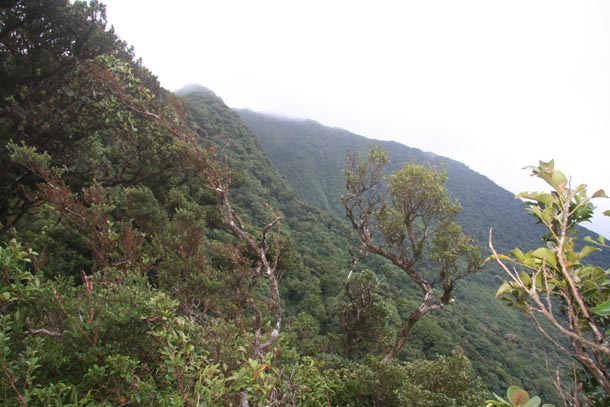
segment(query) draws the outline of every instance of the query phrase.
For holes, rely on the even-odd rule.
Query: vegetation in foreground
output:
[[[335,270],[350,264],[347,239],[340,236],[341,225],[331,217],[298,201],[260,152],[253,138],[228,111],[207,103],[194,108],[160,88],[156,80],[134,57],[130,49],[105,27],[104,6],[96,2],[16,0],[0,6],[2,20],[0,134],[1,147],[0,260],[0,398],[6,406],[204,406],[295,405],[302,406],[481,406],[491,396],[461,351],[450,343],[442,356],[382,362],[393,347],[405,310],[381,296],[382,275],[354,268],[350,278],[343,280]],[[608,319],[608,272],[579,263],[593,249],[575,249],[569,244],[549,244],[554,237],[546,237],[546,246],[558,259],[553,269],[550,254],[541,259],[536,251],[512,258],[531,269],[529,286],[521,273],[499,292],[526,311],[539,291],[565,302],[559,313],[571,323],[570,332],[582,337],[575,347],[546,333],[581,363],[583,348],[593,360],[604,357]],[[571,242],[573,225],[586,220],[591,205],[583,189],[572,190],[550,177],[559,203],[537,194],[540,219]],[[397,247],[409,231],[402,227],[400,193],[407,171],[394,177],[393,205],[378,213],[384,238]],[[570,387],[564,397],[574,403],[607,403],[608,395],[601,377],[585,365],[577,380],[588,387]],[[437,262],[468,271],[467,264],[448,256],[440,233],[425,268]],[[582,285],[561,285],[546,276],[567,271],[578,273]],[[439,208],[450,209],[453,204],[441,196]],[[454,212],[439,210],[433,223]],[[454,281],[440,276],[444,292]],[[365,268],[378,271],[373,260]],[[403,337],[416,342],[415,332]],[[301,244],[308,233],[309,248]],[[602,341],[591,347],[591,337]]]

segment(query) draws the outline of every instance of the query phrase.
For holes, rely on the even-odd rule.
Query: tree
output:
[[[373,272],[368,269],[363,272],[352,274],[346,281],[342,298],[342,306],[340,317],[343,329],[345,333],[344,342],[344,352],[346,356],[360,356],[373,353],[379,348],[384,346],[392,330],[388,325],[388,320],[391,313],[390,307],[377,292],[379,281]]]
[[[197,135],[182,119],[173,105],[157,106],[148,89],[132,76],[129,66],[113,57],[101,57],[96,60],[100,69],[108,69],[105,76],[109,86],[102,88],[107,96],[112,96],[113,104],[107,104],[108,109],[121,112],[118,121],[143,119],[146,123],[133,133],[144,133],[146,138],[157,142],[163,148],[180,153],[185,173],[197,175],[198,185],[214,196],[217,208],[232,239],[224,244],[215,247],[228,266],[227,270],[246,282],[236,287],[235,297],[240,299],[251,315],[250,333],[243,325],[238,327],[251,336],[251,354],[247,362],[251,366],[258,366],[270,358],[273,350],[277,345],[282,325],[282,315],[277,268],[281,252],[280,213],[273,212],[271,219],[259,229],[242,220],[234,209],[230,199],[231,170],[219,157],[217,150],[210,144],[201,145]],[[139,265],[150,263],[141,250],[146,235],[134,229],[124,220],[111,218],[107,210],[109,206],[108,191],[119,188],[113,184],[106,192],[97,180],[90,181],[94,184],[81,189],[81,193],[74,192],[64,180],[66,170],[51,166],[52,160],[48,153],[40,154],[35,147],[9,143],[10,159],[39,179],[35,200],[47,203],[61,215],[61,221],[80,234],[87,243],[103,282],[105,274],[111,275],[111,282],[116,283],[113,270],[119,269],[128,273],[142,274]],[[240,393],[240,406],[247,406],[255,392],[244,385]],[[135,140],[125,136],[119,150],[126,154]],[[120,177],[119,187],[128,193],[130,184]],[[113,230],[114,220],[121,222],[119,232]],[[271,321],[266,321],[265,306],[269,309]],[[195,236],[195,246],[204,243]],[[188,256],[200,256],[194,249]],[[266,289],[267,293],[261,300],[260,293]],[[248,369],[242,369],[245,375],[251,373]],[[266,279],[266,288],[259,284]],[[205,268],[205,259],[200,265]],[[178,245],[184,247],[188,242]]]
[[[403,348],[414,325],[427,313],[441,309],[451,302],[453,291],[458,280],[479,270],[481,263],[480,250],[472,238],[465,236],[455,219],[460,210],[459,205],[450,199],[444,183],[447,178],[444,172],[428,165],[407,163],[388,178],[387,188],[384,184],[384,169],[388,161],[387,155],[378,148],[371,148],[367,160],[348,155],[348,167],[346,171],[346,191],[341,198],[346,214],[359,240],[359,249],[362,254],[374,254],[385,258],[403,271],[421,290],[423,297],[422,303],[404,319],[396,341],[382,360],[389,364]],[[437,283],[441,288],[440,296],[435,289]],[[435,269],[432,273],[426,270],[430,265]]]
[[[125,61],[132,61],[133,55],[123,42],[118,39],[112,30],[106,30],[105,6],[94,0],[90,2],[61,0],[14,0],[1,2],[0,9],[0,97],[0,227],[0,235],[7,231],[29,212],[33,204],[27,196],[27,189],[31,188],[36,180],[30,173],[10,161],[5,146],[9,140],[22,141],[50,154],[56,160],[61,157],[68,160],[75,157],[82,158],[87,156],[88,143],[79,143],[105,127],[105,117],[91,102],[95,99],[96,87],[100,78],[93,75],[102,73],[92,61],[100,55],[114,55]]]
[[[234,376],[233,402],[242,406],[270,398],[271,387],[261,385],[278,346],[282,324],[278,264],[283,251],[279,213],[262,210],[257,224],[242,217],[230,191],[238,186],[235,170],[208,140],[206,129],[192,126],[187,117],[187,107],[158,86],[111,31],[105,29],[104,6],[97,2],[20,0],[0,4],[0,100],[0,170],[0,237],[15,234],[29,246],[28,239],[53,241],[56,228],[67,230],[83,245],[81,253],[89,262],[73,273],[60,269],[58,281],[84,281],[72,290],[83,294],[85,301],[72,300],[69,282],[65,293],[53,286],[44,291],[55,311],[32,303],[29,298],[8,299],[20,305],[11,316],[0,315],[3,328],[14,315],[38,326],[32,327],[36,339],[42,335],[59,349],[71,349],[67,358],[80,358],[78,348],[67,343],[68,337],[80,337],[100,362],[107,354],[98,347],[125,341],[116,356],[126,354],[150,372],[163,372],[148,360],[153,336],[172,362],[161,387],[179,389],[181,399],[200,400],[187,393],[202,383],[195,377],[206,366],[212,375]],[[21,376],[31,389],[47,385],[43,378],[35,384],[20,366],[9,369],[28,337],[19,320],[0,361],[0,394],[25,395],[14,379]],[[58,238],[53,244],[61,249],[45,251],[31,260],[35,278],[52,276],[41,257],[63,257],[68,242]],[[60,371],[62,380],[86,394],[89,364],[82,362],[79,370]],[[171,319],[141,311],[155,298],[164,299]],[[208,239],[207,214],[218,214],[218,242]],[[177,333],[156,331],[155,326],[174,319],[186,329],[176,327]],[[142,293],[140,298],[113,303],[115,291]],[[1,270],[0,294],[14,280]],[[182,363],[191,376],[187,381],[173,365]],[[67,321],[75,326],[75,335],[64,332]],[[196,346],[186,343],[192,340],[187,331],[198,337]],[[197,356],[205,355],[207,366],[195,361]],[[124,324],[128,310],[135,323]],[[100,308],[110,314],[103,322]],[[7,294],[2,295],[0,310],[4,307]],[[157,277],[171,275],[172,283]],[[223,350],[212,349],[215,340]],[[151,402],[147,405],[170,405],[162,402]],[[34,313],[41,313],[40,321],[34,319]],[[219,374],[219,363],[226,365]]]
[[[509,279],[498,288],[497,296],[526,314],[534,321],[542,336],[584,369],[605,394],[607,400],[610,396],[610,344],[608,336],[610,325],[610,272],[597,265],[586,263],[586,258],[602,247],[608,247],[602,235],[596,240],[587,237],[583,240],[594,245],[577,246],[578,225],[592,218],[594,207],[590,199],[607,196],[602,189],[590,196],[586,195],[586,186],[581,184],[572,189],[569,179],[561,172],[554,168],[554,161],[542,162],[537,166],[531,167],[535,176],[545,181],[552,188],[551,192],[524,192],[517,196],[525,201],[529,211],[546,229],[546,234],[542,237],[543,245],[525,253],[516,247],[509,255],[498,254],[494,248],[490,232],[490,244],[493,254],[490,258],[496,260]],[[578,395],[578,383],[568,402],[571,406],[583,403],[583,397]],[[559,379],[555,384],[561,390]],[[562,391],[563,398],[567,395]]]

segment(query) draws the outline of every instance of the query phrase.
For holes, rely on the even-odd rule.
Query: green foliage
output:
[[[400,169],[405,162],[427,163],[445,169],[448,178],[446,185],[452,199],[459,201],[462,207],[458,220],[467,234],[473,234],[482,245],[487,243],[489,226],[502,233],[496,236],[498,246],[504,249],[512,248],[518,243],[533,247],[537,242],[535,224],[522,210],[521,205],[513,199],[513,194],[499,187],[486,177],[473,171],[463,164],[446,157],[442,157],[394,142],[374,140],[357,135],[344,130],[324,126],[311,120],[294,120],[266,115],[245,110],[238,110],[239,117],[255,133],[270,159],[303,200],[340,217],[344,217],[344,209],[338,198],[344,186],[345,153],[352,151],[356,154],[367,155],[370,145],[380,145],[382,150],[387,152],[389,157],[388,168],[390,172]],[[477,278],[485,279],[491,283],[487,273],[480,273]],[[505,214],[499,217],[498,213]]]
[[[44,1],[10,1],[0,9],[3,23],[0,75],[0,148],[4,148],[9,141],[23,141],[28,145],[38,147],[39,151],[46,151],[53,157],[73,158],[77,156],[81,159],[87,156],[88,143],[82,142],[104,122],[104,117],[93,101],[100,99],[94,95],[97,82],[91,76],[98,74],[92,61],[98,56],[106,53],[116,55],[126,62],[132,59],[131,51],[110,31],[105,30],[106,21],[105,7],[96,1],[87,2],[79,1],[73,4],[66,0]],[[17,181],[24,186],[32,187],[36,179],[11,162],[5,152],[0,159],[3,176],[0,180],[0,221],[3,233],[13,226],[14,222],[22,218],[31,206],[31,202],[27,198],[27,189],[15,189]]]
[[[403,348],[415,324],[428,313],[441,309],[451,302],[456,282],[466,276],[477,272],[481,266],[480,249],[472,238],[464,236],[461,229],[454,221],[460,206],[451,200],[444,184],[446,177],[443,172],[431,167],[414,163],[406,163],[389,177],[387,186],[383,184],[387,155],[378,148],[371,147],[367,158],[348,156],[345,193],[341,197],[346,215],[357,237],[360,257],[366,254],[375,254],[387,260],[402,271],[420,290],[421,303],[404,318],[395,343],[387,352],[384,358],[385,363],[391,362]],[[434,288],[435,280],[441,280],[442,295],[438,298]],[[429,273],[425,267],[431,260],[437,266]],[[354,255],[353,268],[359,259]]]
[[[287,328],[282,338],[284,342],[282,348],[297,350],[299,355],[306,356],[316,356],[328,349],[328,339],[324,336],[320,334],[320,325],[318,320],[311,315],[305,312],[300,312],[288,323]]]
[[[473,235],[481,245],[487,246],[490,226],[494,231],[494,244],[501,252],[506,252],[518,245],[525,251],[539,246],[539,238],[544,232],[542,225],[537,225],[535,219],[524,213],[521,203],[514,199],[514,194],[504,190],[482,175],[475,172],[462,163],[392,142],[371,140],[340,129],[327,127],[310,120],[295,120],[270,116],[238,109],[239,116],[257,136],[270,159],[302,199],[337,216],[344,216],[344,209],[338,197],[345,185],[343,175],[346,151],[365,157],[371,144],[379,145],[389,155],[388,172],[399,170],[406,161],[443,168],[448,178],[445,184],[451,198],[460,202],[462,210],[456,219],[465,234]],[[503,280],[502,273],[488,264],[482,272],[462,281],[449,311],[429,315],[430,322],[420,329],[416,325],[409,344],[400,356],[405,359],[433,357],[436,350],[442,350],[443,354],[460,347],[472,361],[476,372],[493,391],[500,392],[513,383],[535,385],[541,397],[556,403],[560,401],[545,368],[545,355],[541,352],[523,352],[522,349],[536,349],[541,345],[535,324],[525,318],[516,310],[503,306],[502,302],[494,300],[493,294]],[[363,266],[379,272],[384,300],[395,307],[401,317],[409,314],[415,307],[413,300],[418,290],[387,262],[372,258],[363,260]],[[343,288],[344,275],[337,276],[333,267],[324,267],[321,279],[324,295],[341,292]],[[562,354],[549,347],[547,353],[551,365],[559,366],[562,371],[571,371]],[[608,253],[596,252],[587,257],[598,264],[609,264]],[[446,340],[437,346],[425,345],[433,338],[437,338],[440,329],[444,330]],[[306,241],[298,247],[320,247],[316,253],[325,253],[328,243],[317,246],[314,242]],[[580,234],[586,234],[585,230],[578,228]],[[340,326],[340,320],[330,326]],[[426,264],[426,268],[431,268],[434,264]]]
[[[425,406],[429,407],[438,406],[475,406],[480,405],[487,395],[479,381],[472,376],[469,363],[462,355],[454,355],[449,357],[439,357],[431,361],[418,361],[402,364],[391,364],[375,363],[371,365],[361,365],[328,371],[327,374],[333,383],[334,393],[331,398],[331,405],[348,406]]]
[[[517,386],[512,386],[507,389],[507,398],[506,400],[496,395],[495,396],[497,400],[487,400],[486,407],[539,407],[541,403],[540,397],[536,396],[530,398],[529,393]],[[551,404],[543,404],[542,407],[555,407]]]
[[[114,271],[112,275],[84,277],[84,285],[75,287],[48,282],[21,267],[35,254],[12,240],[0,253],[3,266],[2,301],[3,308],[0,337],[0,393],[10,405],[26,404],[39,405],[50,402],[59,405],[115,405],[129,403],[137,405],[181,405],[187,400],[198,400],[206,405],[227,405],[245,390],[250,401],[260,404],[269,399],[271,392],[277,385],[279,374],[273,366],[272,354],[268,354],[261,360],[248,359],[244,347],[234,349],[241,363],[236,367],[226,366],[229,360],[214,362],[210,355],[210,338],[220,333],[202,325],[191,318],[177,313],[179,303],[163,292],[152,289],[144,279],[133,274]],[[40,308],[39,301],[50,301],[45,309]]]
[[[341,271],[350,260],[346,252],[347,240],[342,221],[298,200],[292,188],[268,159],[256,138],[233,112],[218,98],[207,92],[203,93],[189,93],[183,96],[190,104],[189,115],[191,126],[201,132],[213,144],[222,147],[227,154],[223,159],[239,172],[240,185],[232,194],[238,214],[242,219],[260,224],[268,221],[265,216],[268,212],[261,202],[266,202],[283,213],[282,231],[290,241],[282,245],[283,253],[279,263],[283,273],[281,287],[287,316],[305,312],[315,317],[319,322],[322,333],[336,329],[341,325],[332,320],[334,298],[342,291],[344,276]],[[208,228],[205,235],[215,240],[227,239],[222,232],[224,225],[217,226],[216,214],[211,210],[206,217]],[[232,186],[236,179],[232,176]]]
[[[2,287],[0,294],[1,305],[0,310],[8,309],[10,304],[17,301],[22,298],[28,298],[36,292],[40,286],[40,280],[28,272],[23,270],[23,264],[31,263],[32,259],[38,254],[31,249],[24,249],[21,244],[13,239],[4,247],[0,247],[0,264]]]
[[[390,316],[394,316],[394,325],[400,325],[395,310],[392,314],[391,306],[384,301],[378,290],[380,283],[373,272],[369,270],[353,274],[346,282],[344,292],[341,298],[341,303],[340,317],[345,336],[344,343],[344,354],[353,357],[378,354],[390,347],[394,334],[394,328],[389,324]]]
[[[494,253],[493,257],[510,278],[499,287],[496,295],[534,319],[539,330],[546,339],[579,364],[584,370],[605,392],[606,398],[610,397],[610,373],[607,368],[610,353],[607,338],[610,333],[610,321],[607,310],[610,299],[610,272],[597,265],[586,263],[590,255],[599,249],[594,246],[577,246],[577,225],[591,218],[594,207],[590,199],[606,196],[602,189],[588,197],[585,184],[572,188],[564,174],[554,168],[554,162],[540,162],[539,166],[533,168],[533,174],[547,182],[553,188],[550,193],[540,192],[522,193],[517,196],[525,200],[528,210],[547,230],[543,237],[544,246],[524,252],[516,247],[508,256]],[[596,241],[591,238],[584,240],[603,247],[605,238],[601,237]],[[550,327],[542,323],[540,319],[550,323]],[[582,402],[574,395],[574,403]],[[515,266],[509,269],[507,262]]]

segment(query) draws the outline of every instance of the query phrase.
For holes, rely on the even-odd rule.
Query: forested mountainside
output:
[[[270,159],[302,199],[319,208],[344,218],[345,212],[340,200],[345,184],[346,155],[350,152],[365,155],[371,146],[379,146],[389,154],[388,174],[394,171],[406,162],[413,161],[431,164],[446,169],[448,175],[447,186],[452,197],[460,202],[462,209],[458,219],[467,232],[473,235],[487,248],[490,228],[494,231],[494,245],[501,250],[507,251],[517,247],[532,248],[539,244],[543,228],[525,211],[522,201],[515,198],[514,194],[502,188],[486,177],[470,169],[463,163],[391,141],[377,140],[357,135],[343,129],[327,127],[313,120],[285,118],[238,108],[237,112],[242,120],[257,136]],[[610,256],[601,252],[595,259],[610,268]],[[582,228],[579,233],[583,236],[596,236],[594,232]],[[526,177],[530,175],[525,171],[515,173],[515,177]]]
[[[331,315],[349,268],[347,231],[339,199],[344,181],[345,154],[352,149],[365,153],[373,141],[338,129],[330,129],[311,121],[291,121],[240,111],[239,116],[259,137],[247,140],[254,146],[260,141],[264,148],[235,148],[236,138],[231,136],[231,150],[240,165],[262,165],[274,179],[274,183],[289,191],[294,190],[311,204],[326,210],[308,222],[299,221],[291,235],[296,249],[313,268],[306,276],[313,275],[321,280],[319,291],[311,291],[312,286],[306,287],[298,274],[286,283],[292,292],[288,298],[307,298],[307,304],[325,304],[324,310],[304,307],[295,307],[313,315],[322,328],[320,332],[328,336],[341,322]],[[456,304],[438,314],[429,315],[417,325],[409,344],[401,356],[408,360],[450,354],[459,349],[473,362],[476,373],[497,391],[508,383],[527,376],[538,392],[551,399],[554,392],[547,380],[543,355],[531,355],[521,350],[538,346],[540,339],[532,323],[494,298],[495,291],[502,281],[497,270],[490,267],[459,284]],[[487,239],[489,225],[480,230],[474,225],[485,224],[487,219],[500,229],[506,224],[512,230],[521,223],[527,231],[516,229],[530,241],[536,239],[534,222],[524,213],[523,206],[509,193],[460,163],[408,148],[397,143],[387,142],[382,144],[392,157],[391,168],[396,169],[402,161],[432,158],[435,162],[448,168],[448,186],[456,199],[465,194],[457,186],[465,184],[467,190],[491,201],[486,206],[508,207],[517,220],[513,223],[495,218],[489,212],[485,218],[477,207],[464,208],[460,219],[467,229],[477,233],[481,240]],[[417,305],[418,291],[403,275],[387,262],[372,257],[367,265],[383,277],[377,292],[392,310],[394,328],[402,316]],[[231,117],[231,113],[218,97],[206,92],[179,92],[189,101],[192,111],[215,111],[216,116]],[[505,233],[495,232],[501,236],[510,236],[501,244],[506,247],[519,244],[519,238]],[[336,244],[331,246],[313,239],[322,231]],[[230,134],[239,134],[245,131],[243,124],[232,115],[235,127]],[[293,201],[278,199],[277,206],[293,214],[297,213],[283,207]],[[310,132],[294,135],[300,126],[310,127]],[[317,222],[327,218],[325,230],[318,229]],[[292,279],[300,280],[298,288],[294,289],[290,286]],[[269,124],[264,131],[255,124],[261,122]],[[343,247],[335,253],[328,249],[336,245]],[[560,363],[558,355],[552,354],[553,363]],[[287,225],[292,225],[291,216],[286,216]],[[249,174],[257,173],[250,167]]]
[[[495,247],[501,251],[507,252],[515,247],[530,248],[540,245],[543,228],[531,215],[526,213],[524,204],[511,193],[503,189],[484,176],[473,171],[463,164],[449,158],[405,146],[396,142],[376,140],[359,136],[342,129],[324,126],[312,120],[294,119],[255,112],[240,108],[237,112],[244,122],[257,136],[272,161],[301,197],[311,204],[345,219],[345,210],[339,197],[345,191],[345,180],[346,156],[352,152],[365,157],[371,146],[379,146],[389,154],[388,174],[393,172],[405,163],[413,161],[431,164],[446,170],[448,175],[447,186],[451,195],[461,203],[462,211],[458,218],[461,225],[487,248],[490,228],[494,230],[493,237]],[[508,331],[507,337],[512,337],[509,326],[515,327],[514,315],[498,315],[506,310],[498,309],[498,302],[487,296],[484,300],[468,304],[466,314],[480,315],[490,313],[497,316],[494,321],[511,321],[508,325],[498,324]],[[492,290],[498,282],[499,268],[489,267],[463,284],[462,292],[481,299],[481,294],[486,292],[485,288],[477,287],[477,283]],[[608,252],[592,253],[592,260],[607,267],[610,263]],[[520,321],[517,325],[523,324],[525,337],[534,332],[533,326],[526,321]],[[597,235],[586,228],[579,228],[579,236],[584,237]],[[522,176],[529,176],[523,171]]]
[[[462,204],[460,222],[470,234],[474,234],[484,244],[487,240],[490,227],[494,229],[497,243],[504,251],[518,246],[533,247],[539,240],[534,219],[526,214],[520,201],[516,200],[513,194],[503,189],[484,176],[471,170],[465,165],[452,159],[390,141],[375,140],[357,135],[341,129],[327,127],[311,120],[299,120],[276,117],[247,110],[238,110],[239,116],[256,135],[272,161],[303,199],[311,204],[340,216],[344,216],[344,209],[339,198],[345,185],[344,172],[347,152],[353,151],[359,154],[366,154],[371,145],[379,145],[389,153],[390,162],[388,174],[406,162],[411,161],[427,162],[446,169],[448,176],[447,186],[452,196]],[[514,176],[528,176],[525,172]]]
[[[416,285],[390,263],[371,256],[347,279],[351,264],[349,231],[331,195],[340,195],[343,151],[328,159],[330,177],[314,198],[300,195],[320,172],[307,172],[307,178],[289,174],[245,123],[210,90],[193,87],[181,98],[164,89],[106,23],[104,6],[97,1],[15,0],[0,5],[0,199],[0,399],[5,406],[354,406],[479,406],[514,383],[550,400],[559,400],[545,369],[545,356],[534,327],[493,297],[503,280],[487,270],[458,283],[454,301],[419,321],[398,359],[384,364],[381,358],[395,340],[402,320],[419,305],[421,294]],[[564,366],[556,353],[548,351],[551,366]],[[465,209],[462,222],[469,231],[478,232],[477,224],[469,224]],[[461,199],[456,190],[474,187],[459,184],[450,191]]]

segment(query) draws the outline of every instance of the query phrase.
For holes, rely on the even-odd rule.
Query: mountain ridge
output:
[[[413,160],[432,164],[447,170],[448,176],[447,186],[453,198],[461,202],[463,210],[459,220],[469,233],[475,234],[480,242],[486,246],[490,227],[496,231],[499,245],[504,251],[518,246],[534,247],[538,240],[519,231],[536,229],[535,222],[523,210],[523,206],[512,193],[502,188],[486,176],[471,169],[464,163],[394,141],[376,140],[352,133],[347,130],[325,126],[313,120],[297,121],[254,112],[250,110],[236,109],[240,117],[259,139],[271,160],[292,184],[295,190],[305,201],[339,216],[344,216],[337,192],[342,190],[344,161],[345,154],[351,150],[365,155],[370,145],[380,145],[390,156],[388,171],[393,172],[405,162]],[[518,239],[503,239],[502,234],[517,232]],[[510,213],[511,222],[505,222],[497,213]]]
[[[524,204],[511,192],[499,185],[487,176],[472,169],[466,164],[456,160],[391,140],[379,140],[356,134],[344,129],[326,126],[312,119],[292,119],[246,109],[234,109],[243,121],[259,139],[273,163],[292,184],[295,191],[307,202],[343,218],[344,214],[337,191],[343,191],[343,171],[345,167],[344,157],[348,151],[352,150],[359,154],[366,154],[370,146],[378,145],[389,154],[388,173],[397,170],[405,162],[412,160],[429,163],[446,170],[448,175],[447,186],[451,196],[462,204],[462,211],[458,219],[467,232],[477,238],[481,245],[487,248],[490,234],[493,230],[494,246],[501,251],[507,252],[517,247],[528,250],[539,246],[541,236],[545,230],[526,212]],[[610,255],[602,251],[591,254],[590,261],[610,267]],[[597,237],[598,233],[578,225],[580,237],[590,236]],[[308,151],[312,156],[304,160],[295,155]],[[303,177],[314,172],[313,177]]]

